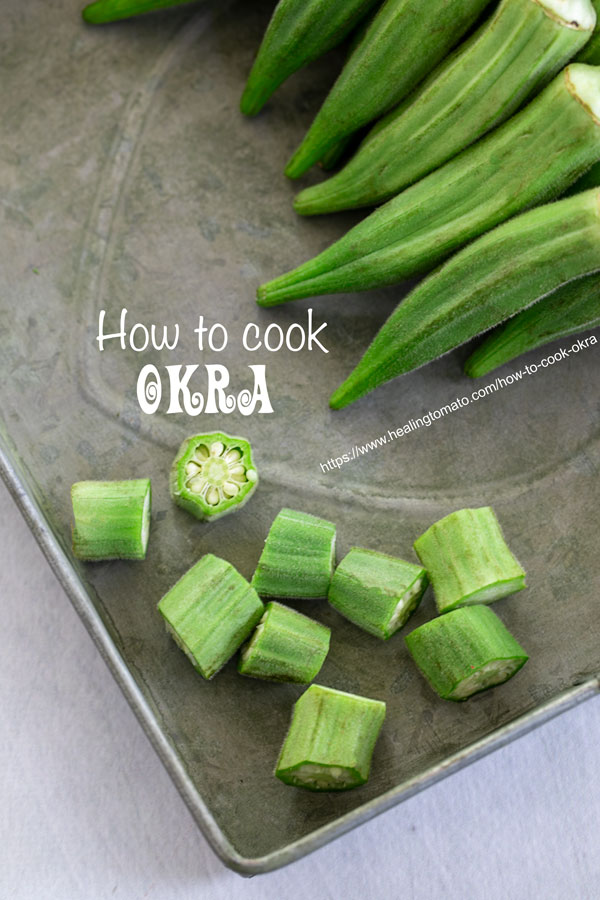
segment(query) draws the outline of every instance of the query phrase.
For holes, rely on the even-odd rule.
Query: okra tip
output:
[[[83,20],[89,24],[104,24],[110,20],[106,12],[106,2],[93,2],[84,7],[81,13]]]
[[[252,117],[258,114],[262,109],[268,98],[268,96],[258,91],[249,79],[240,100],[240,110],[245,116]]]

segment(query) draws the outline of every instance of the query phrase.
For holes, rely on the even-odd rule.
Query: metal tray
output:
[[[320,250],[358,218],[349,215],[304,222],[294,215],[290,201],[295,188],[281,176],[282,165],[302,136],[341,59],[334,54],[292,79],[257,120],[244,120],[237,112],[239,94],[269,12],[267,4],[193,8],[100,29],[83,27],[71,2],[35,3],[25,18],[14,0],[3,13],[9,51],[3,58],[1,169],[3,185],[2,298],[0,302],[2,472],[51,563],[204,833],[225,863],[248,876],[286,864],[598,690],[600,557],[597,553],[600,363],[596,349],[586,350],[329,472],[321,464],[472,391],[474,385],[460,373],[465,349],[377,391],[374,395],[337,414],[328,410],[327,399],[401,295],[396,289],[292,304],[267,312],[254,308],[255,285]],[[526,668],[510,683],[459,706],[437,700],[409,662],[401,636],[384,644],[346,623],[323,602],[297,605],[333,628],[332,648],[318,681],[386,700],[389,712],[367,785],[349,793],[316,795],[290,789],[273,778],[272,770],[299,688],[239,678],[232,663],[211,683],[203,682],[166,634],[155,608],[160,597],[203,552],[217,552],[251,576],[268,526],[283,504],[337,521],[341,556],[354,543],[411,558],[413,540],[430,522],[458,506],[492,504],[528,574],[529,590],[501,601],[494,607],[532,656]],[[244,510],[210,525],[197,522],[170,502],[166,477],[175,449],[186,434],[219,427],[251,438],[263,483]],[[153,528],[147,562],[82,565],[70,556],[70,483],[85,478],[121,478],[150,475],[154,490]],[[196,362],[228,365],[235,390],[248,386],[248,364],[266,364],[273,415],[227,415],[141,414],[134,389],[141,366]],[[113,340],[101,354],[95,343],[99,310],[107,309],[107,326],[116,326],[122,306],[133,322],[181,324],[181,344],[173,353],[122,351]],[[245,322],[303,323],[311,307],[328,352],[242,352],[238,343]],[[201,315],[228,325],[231,343],[222,353],[197,351],[193,329]],[[411,624],[418,625],[434,614],[430,593]]]

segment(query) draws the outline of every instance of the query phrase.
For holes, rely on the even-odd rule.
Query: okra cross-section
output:
[[[175,503],[200,519],[215,519],[238,508],[248,500],[258,484],[258,475],[252,459],[250,444],[244,439],[219,432],[188,437],[181,445],[171,468],[170,483],[171,495]]]
[[[464,701],[474,694],[507,681],[527,662],[529,657],[501,621],[488,606],[476,605],[458,609],[425,623],[405,637],[407,647],[417,666],[430,685],[444,700]]]
[[[164,618],[167,629],[201,675],[206,679],[212,678],[225,664],[248,637],[264,613],[264,606],[255,591],[237,570],[227,562],[208,553],[186,573],[177,582],[159,602],[158,609]]]
[[[462,509],[454,512],[435,523],[415,541],[414,548],[429,575],[433,587],[438,611],[444,613],[457,607],[470,604],[489,603],[525,588],[525,573],[505,542],[498,519],[490,506],[474,509]]]
[[[328,653],[330,640],[330,628],[296,611],[271,600],[267,605],[265,612],[247,645],[242,648],[237,670],[243,675],[266,680],[305,683],[311,682],[319,672]]]
[[[72,538],[73,554],[80,559],[91,561],[118,559],[145,559],[150,529],[151,505],[151,484],[148,478],[122,481],[84,481],[73,484],[71,490],[74,524]]]
[[[356,787],[367,782],[374,747],[385,717],[386,707],[384,702],[312,684],[295,704],[291,724],[280,754],[275,773],[278,778],[287,784],[312,790],[342,790]]]
[[[261,596],[304,599],[326,599],[334,567],[336,529],[335,524],[306,513],[283,508],[272,523],[251,584]]]
[[[331,605],[346,618],[369,633],[383,639],[388,639],[404,625],[419,603],[428,584],[427,573],[423,567],[379,552],[358,548],[352,548],[335,570],[330,586],[328,598]]]

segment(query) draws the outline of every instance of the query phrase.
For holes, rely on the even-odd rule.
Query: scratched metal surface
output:
[[[4,472],[46,551],[206,834],[226,862],[247,873],[275,867],[319,844],[562,706],[594,690],[600,666],[599,615],[600,559],[597,553],[600,365],[597,349],[586,350],[335,470],[323,471],[320,464],[473,390],[461,371],[462,350],[385,388],[342,412],[330,412],[326,402],[402,292],[393,290],[303,302],[259,312],[252,301],[256,285],[310,256],[339,236],[356,216],[300,221],[290,206],[295,187],[280,174],[340,64],[336,53],[292,79],[257,120],[243,120],[236,109],[243,82],[269,13],[268,4],[206,5],[100,29],[84,28],[73,0],[29,3],[26,16],[18,0],[8,0],[3,11],[0,166],[2,232],[0,320]],[[389,711],[367,786],[345,794],[310,794],[284,787],[271,774],[299,688],[240,679],[232,662],[212,683],[204,683],[165,633],[155,609],[162,594],[203,552],[218,552],[250,577],[269,524],[283,504],[337,521],[340,557],[354,543],[413,559],[412,540],[435,519],[459,506],[493,504],[530,580],[528,591],[500,601],[494,608],[530,653],[531,661],[511,683],[458,706],[435,699],[410,663],[400,636],[384,644],[354,628],[322,602],[297,605],[333,628],[332,646],[319,682],[386,700]],[[255,497],[241,512],[206,526],[171,505],[166,476],[177,445],[186,434],[218,427],[250,437],[262,480]],[[85,566],[70,558],[70,482],[87,478],[121,478],[150,475],[154,491],[153,527],[147,561]],[[202,416],[140,414],[134,386],[142,364],[224,363],[236,392],[249,385],[248,364],[266,364],[273,414]],[[121,351],[114,341],[100,354],[94,342],[99,310],[107,309],[107,325],[115,325],[124,306],[132,323],[181,324],[181,342],[173,353]],[[328,352],[245,353],[238,348],[243,325],[304,322],[311,306]],[[222,353],[198,352],[193,331],[199,315],[227,325],[231,343]],[[412,626],[433,616],[433,599],[428,592]],[[194,390],[206,386],[200,368]]]

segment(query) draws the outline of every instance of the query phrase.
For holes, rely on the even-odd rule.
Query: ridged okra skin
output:
[[[328,653],[331,633],[328,627],[296,611],[276,602],[272,601],[266,604],[265,612],[247,644],[242,648],[237,670],[243,675],[260,679],[280,682],[309,683],[316,677],[322,666]]]
[[[462,250],[418,285],[389,317],[352,373],[330,398],[331,408],[343,408],[391,379],[420,367],[504,321],[573,279],[600,270],[600,224],[599,191],[594,189],[529,211],[499,226]]]
[[[462,605],[489,603],[525,588],[525,572],[508,547],[497,518],[491,507],[457,510],[436,522],[415,541],[414,549],[427,571],[433,588],[438,611],[441,615]]]
[[[178,645],[187,655],[195,669],[207,680],[212,678],[225,664],[248,637],[264,613],[264,605],[254,590],[238,571],[223,559],[207,554],[185,573],[159,602],[158,609],[165,621],[167,629]]]
[[[145,559],[150,529],[151,507],[151,484],[148,478],[123,481],[83,481],[72,484],[71,493],[74,522],[72,537],[73,553],[77,558],[88,561],[98,561],[116,559]]]
[[[411,92],[416,86],[451,50],[489,4],[489,0],[411,0],[385,0],[349,58],[300,146],[288,164],[285,174],[296,179],[325,155],[332,146],[393,107]]]
[[[312,790],[342,790],[356,787],[367,782],[374,747],[385,717],[386,707],[384,702],[312,684],[295,703],[289,731],[283,745],[275,771],[276,776],[287,784]]]
[[[82,12],[83,19],[90,24],[102,24],[133,17],[142,14],[156,10],[182,5],[192,2],[194,0],[97,0],[84,8]]]
[[[444,700],[464,701],[474,694],[507,681],[527,662],[528,656],[521,646],[491,609],[486,606],[472,606],[459,609],[425,623],[405,637],[407,647],[417,666],[434,691]]]
[[[174,502],[199,519],[216,519],[243,506],[251,496],[258,484],[258,474],[253,461],[250,444],[243,438],[219,432],[190,436],[180,446],[170,471],[170,493]]]
[[[423,567],[379,552],[360,548],[352,548],[336,568],[331,583],[328,596],[329,602],[341,615],[372,635],[387,640],[403,626],[419,604],[429,582],[427,574]]]
[[[569,283],[512,318],[489,335],[467,360],[464,367],[465,374],[474,378],[482,376],[527,352],[557,339],[600,326],[600,274],[595,273]]]
[[[266,31],[248,79],[240,104],[241,111],[248,116],[256,115],[276,89],[293,73],[343,41],[355,26],[381,0],[304,0],[280,0],[275,9]]]
[[[335,563],[335,551],[336,529],[333,523],[303,512],[284,508],[276,517],[270,529],[251,584],[261,596],[269,597],[307,599],[326,599]]]
[[[600,68],[573,64],[560,73],[528,106],[480,141],[379,208],[320,255],[259,288],[258,304],[268,306],[304,297],[384,286],[430,270],[466,243],[519,212],[559,196],[600,157]]]
[[[589,38],[595,22],[595,13],[590,1],[568,0],[562,20],[533,0],[503,0],[496,12],[479,31],[433,73],[411,102],[388,114],[367,137],[355,155],[337,175],[300,193],[293,204],[300,214],[314,214],[377,204],[398,194],[402,189],[427,175],[509,117],[553,77],[577,52]],[[581,15],[581,22],[572,19],[577,10]]]

